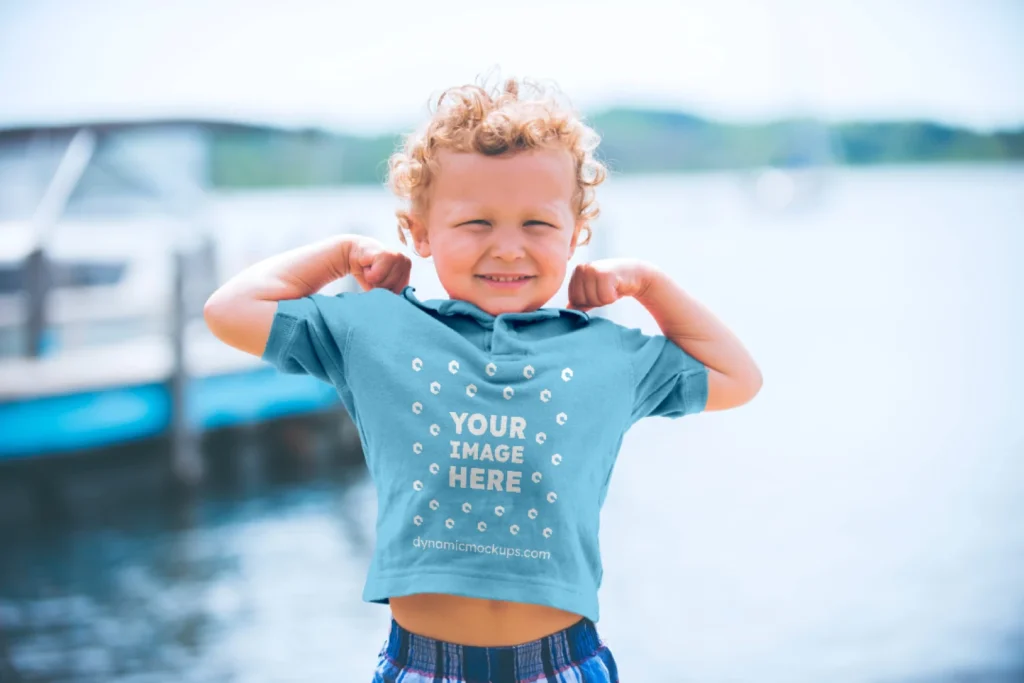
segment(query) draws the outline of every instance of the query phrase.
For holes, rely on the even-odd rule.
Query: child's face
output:
[[[575,187],[575,168],[569,152],[557,149],[537,149],[500,157],[444,151],[438,155],[439,169],[430,187],[426,216],[413,218],[410,226],[417,252],[422,256],[432,256],[441,283],[451,298],[467,300],[492,315],[539,309],[556,294],[563,281],[579,232],[572,200]]]

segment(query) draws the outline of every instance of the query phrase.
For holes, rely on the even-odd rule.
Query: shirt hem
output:
[[[367,580],[363,593],[363,601],[386,604],[389,598],[422,593],[441,593],[476,598],[544,605],[581,615],[596,623],[599,617],[599,607],[596,594],[588,597],[569,587],[534,583],[522,578],[508,579],[450,572],[434,573],[419,571],[414,573],[383,577],[372,577]]]
[[[685,401],[687,412],[691,414],[705,412],[709,395],[709,372],[707,367],[702,367],[694,373],[695,377],[695,382],[688,381],[690,377],[685,377],[684,380],[687,388]]]
[[[275,366],[279,366],[291,347],[298,332],[298,320],[284,308],[283,301],[278,301],[275,313],[261,359]]]

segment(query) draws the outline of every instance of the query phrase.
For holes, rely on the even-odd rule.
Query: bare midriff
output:
[[[412,633],[448,642],[474,646],[490,647],[514,645],[529,642],[560,631],[579,621],[582,617],[577,614],[542,605],[472,598],[446,594],[422,593],[406,596],[390,598],[391,613],[398,624]]]

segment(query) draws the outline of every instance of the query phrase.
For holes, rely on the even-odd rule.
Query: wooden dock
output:
[[[189,485],[203,479],[201,449],[204,433],[234,427],[253,434],[253,427],[280,418],[322,415],[341,408],[335,388],[312,377],[283,374],[259,359],[229,347],[213,337],[202,318],[203,303],[224,279],[258,258],[339,230],[332,198],[302,197],[271,202],[278,209],[267,222],[259,223],[267,207],[224,216],[216,210],[209,187],[210,132],[219,122],[154,120],[31,126],[0,131],[0,170],[16,180],[20,198],[36,207],[31,214],[0,225],[8,236],[0,245],[0,470],[6,475],[23,468],[52,470],[59,454],[61,462],[90,459],[106,449],[131,450],[151,439],[170,447],[169,462],[176,478]],[[355,284],[340,281],[328,287],[340,290]]]
[[[0,461],[102,447],[166,434],[173,426],[173,404],[171,380],[175,370],[172,340],[163,336],[134,339],[118,345],[70,350],[52,357],[0,359]],[[285,375],[255,357],[233,349],[212,337],[201,320],[190,322],[185,333],[186,419],[189,428],[197,432],[330,409],[339,402],[334,388],[312,377]]]

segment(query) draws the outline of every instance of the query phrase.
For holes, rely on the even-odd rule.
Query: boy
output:
[[[510,79],[497,94],[471,85],[444,92],[429,122],[390,160],[390,186],[409,204],[397,212],[400,239],[433,263],[449,300],[420,301],[408,286],[411,262],[405,255],[368,238],[345,235],[290,251],[251,266],[215,291],[204,309],[209,328],[224,342],[270,361],[284,372],[306,372],[334,385],[358,427],[378,496],[377,546],[362,597],[392,607],[391,631],[379,658],[375,681],[617,681],[616,663],[596,632],[601,565],[598,549],[598,517],[623,435],[634,422],[652,414],[672,417],[739,406],[751,400],[762,386],[759,370],[736,336],[653,265],[623,258],[577,266],[569,284],[569,309],[543,308],[563,284],[568,262],[598,213],[593,193],[606,171],[593,157],[598,135],[543,91],[520,97],[520,83]],[[652,336],[586,314],[586,310],[633,296],[653,315],[663,334]],[[365,292],[328,297],[316,294],[326,284],[351,273]]]

